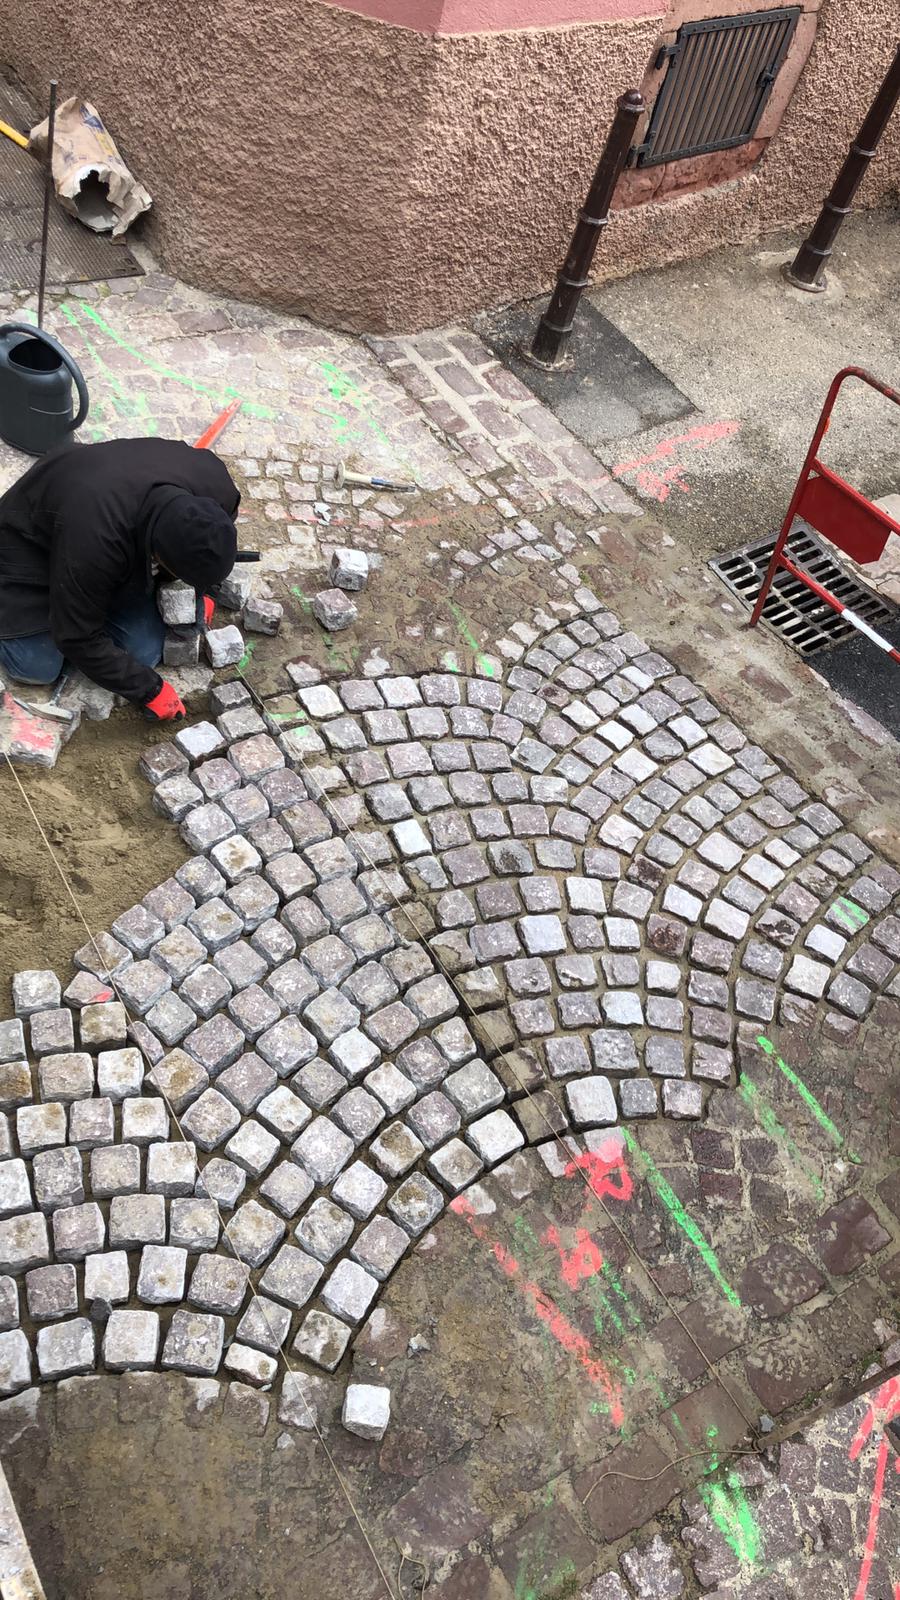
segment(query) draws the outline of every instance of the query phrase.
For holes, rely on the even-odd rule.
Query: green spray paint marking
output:
[[[159,375],[196,393],[221,401],[241,397],[243,413],[258,419],[273,420],[279,414],[273,409],[247,400],[232,386],[219,389],[171,369],[131,344],[119,335],[92,306],[84,302],[79,302],[80,310],[89,319],[108,337],[136,360]],[[67,310],[64,302],[61,309]]]
[[[558,1593],[562,1586],[575,1577],[577,1569],[571,1557],[565,1557],[549,1571],[544,1571],[549,1565],[547,1558],[547,1531],[545,1526],[538,1524],[519,1561],[514,1586],[515,1600],[543,1600],[547,1597]],[[542,1497],[542,1508],[549,1511],[554,1504],[556,1493],[555,1484],[548,1483]]]
[[[459,662],[454,652],[446,651],[441,658],[441,664],[444,668],[444,670],[458,674],[460,673],[461,669]]]
[[[639,1146],[632,1131],[627,1126],[622,1129],[629,1152],[640,1157],[652,1187],[678,1226],[694,1246],[711,1276],[729,1303],[736,1307],[742,1306],[738,1294],[725,1278],[714,1251],[698,1226],[652,1160]]]
[[[76,329],[98,370],[113,392],[113,397],[110,403],[113,410],[126,420],[140,420],[147,434],[154,435],[158,432],[158,422],[151,412],[147,398],[143,395],[133,396],[124,389],[106,363],[100,353],[87,335],[69,306],[64,301],[60,308],[68,323]]]
[[[566,1557],[550,1572],[545,1581],[542,1575],[536,1580],[540,1587],[535,1587],[535,1582],[530,1575],[535,1567],[542,1568],[543,1564],[539,1551],[533,1556],[526,1554],[522,1559],[516,1577],[514,1592],[515,1600],[546,1600],[546,1597],[559,1593],[564,1585],[575,1578],[577,1570],[572,1558]]]
[[[729,1468],[718,1482],[698,1484],[698,1491],[713,1521],[742,1566],[754,1567],[759,1563],[762,1553],[761,1532],[735,1468]],[[711,1448],[711,1459],[707,1476],[719,1470],[719,1461],[715,1450]],[[719,1430],[711,1426],[707,1431],[707,1438],[712,1446]]]
[[[353,660],[349,659],[343,650],[339,650],[334,643],[333,636],[323,629],[323,636],[327,655],[330,663],[340,672],[348,674],[352,671]]]
[[[624,1337],[626,1333],[625,1322],[611,1299],[601,1288],[595,1277],[584,1281],[581,1287],[590,1303],[596,1333],[602,1340],[604,1336],[603,1317],[607,1317],[620,1336]],[[642,1324],[629,1296],[605,1257],[601,1262],[601,1271],[605,1280],[621,1302],[629,1320],[634,1328],[640,1328]],[[542,1246],[533,1229],[520,1215],[514,1219],[513,1231],[525,1252],[542,1252]],[[612,1359],[628,1387],[632,1387],[637,1379],[634,1369],[622,1363],[620,1358],[614,1355]],[[596,1402],[590,1407],[594,1415],[600,1410],[609,1411],[609,1406],[604,1402]]]
[[[655,1372],[650,1371],[647,1375],[649,1382],[656,1392],[659,1400],[663,1409],[668,1410],[671,1408],[672,1402]]]
[[[868,914],[856,903],[846,896],[839,896],[830,909],[839,922],[852,934],[858,933],[870,920]]]
[[[115,395],[112,401],[108,401],[105,396],[92,395],[90,405],[90,431],[92,442],[98,442],[107,437],[108,414],[113,417],[117,408]],[[80,327],[77,330],[84,344],[113,387],[117,387],[111,373],[107,370]],[[61,303],[60,310],[70,323],[74,325],[74,319],[65,303]],[[24,314],[27,319],[36,321],[36,313],[29,312]]]
[[[604,1259],[602,1267],[603,1274],[611,1286],[612,1290],[622,1302],[629,1320],[634,1328],[641,1328],[642,1320],[634,1308],[629,1294],[623,1287],[620,1281],[608,1262]]]
[[[735,1469],[727,1469],[724,1481],[699,1485],[699,1492],[716,1526],[742,1566],[758,1566],[762,1553],[760,1529]]]
[[[250,640],[247,645],[243,655],[237,665],[237,671],[241,676],[250,663],[253,653],[257,646],[257,640]]]
[[[589,1280],[588,1291],[591,1298],[595,1299],[600,1310],[595,1312],[595,1324],[599,1335],[602,1331],[602,1320],[601,1311],[612,1323],[618,1333],[623,1336],[625,1332],[625,1324],[608,1298],[599,1287],[594,1280]],[[627,1370],[623,1369],[623,1376]]]
[[[772,1138],[783,1143],[791,1159],[801,1170],[819,1199],[824,1197],[824,1188],[819,1178],[806,1164],[801,1153],[793,1140],[779,1120],[771,1106],[767,1103],[755,1084],[744,1073],[738,1085],[738,1090],[767,1134]]]
[[[601,1316],[606,1314],[619,1334],[626,1334],[625,1323],[595,1278],[588,1278],[581,1286],[581,1291],[592,1303],[594,1326],[600,1339],[604,1333]],[[628,1294],[608,1262],[604,1261],[601,1268],[602,1274],[623,1305],[629,1321],[636,1328],[641,1328],[642,1322]],[[543,1248],[538,1237],[522,1216],[517,1216],[512,1223],[512,1230],[524,1256],[539,1254],[543,1257]],[[637,1381],[637,1371],[613,1353],[612,1362],[628,1388],[632,1390]],[[667,1411],[671,1401],[656,1374],[650,1371],[645,1374],[645,1379],[654,1389],[661,1404]],[[587,1409],[592,1416],[609,1413],[609,1404],[603,1400],[592,1400]],[[623,1438],[633,1438],[634,1427],[632,1420],[625,1417],[618,1430]],[[560,1301],[563,1305],[568,1299],[560,1295]]]
[[[764,1052],[775,1060],[777,1066],[787,1080],[797,1092],[831,1141],[839,1148],[843,1147],[845,1142],[844,1137],[831,1120],[811,1090],[806,1086],[793,1069],[789,1067],[777,1053],[774,1045],[766,1036],[758,1036],[756,1041]],[[855,1163],[861,1164],[861,1158],[847,1151],[848,1158]]]
[[[325,376],[329,387],[329,391],[336,400],[348,399],[363,416],[366,423],[373,433],[393,454],[394,448],[392,442],[369,410],[368,400],[365,394],[349,375],[330,361],[323,359],[318,364]],[[335,421],[343,424],[346,432],[346,419],[336,417]],[[400,464],[413,476],[405,461]]]
[[[290,591],[300,602],[301,606],[305,613],[309,614],[312,610],[312,601],[299,586],[292,586]]]
[[[457,626],[460,635],[464,641],[475,654],[476,665],[486,677],[491,678],[495,677],[495,668],[493,664],[479,649],[478,642],[474,636],[461,609],[453,600],[449,600],[448,604]]]

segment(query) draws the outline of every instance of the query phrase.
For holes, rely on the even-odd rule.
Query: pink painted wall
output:
[[[330,324],[368,332],[415,331],[538,294],[554,281],[621,89],[639,83],[652,96],[658,47],[689,8],[740,9],[752,0],[675,0],[665,13],[613,22],[438,36],[377,21],[323,0],[220,0],[216,7],[180,0],[18,0],[15,8],[0,2],[0,53],[37,97],[62,60],[64,96],[88,85],[133,167],[155,198],[147,234],[165,270],[235,298],[260,299]],[[898,0],[821,0],[805,0],[806,13],[755,140],[737,158],[729,151],[634,171],[596,263],[598,281],[688,257],[814,217],[896,47]],[[895,204],[900,158],[900,118],[895,118],[865,181],[861,204]]]
[[[361,15],[421,33],[445,36],[468,33],[506,32],[531,28],[546,28],[580,23],[617,22],[653,15],[666,16],[671,0],[320,0],[323,4],[333,5]]]

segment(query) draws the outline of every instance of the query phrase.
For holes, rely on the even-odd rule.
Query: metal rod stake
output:
[[[43,326],[44,302],[46,279],[49,223],[51,199],[53,191],[52,163],[53,157],[58,81],[51,79],[48,125],[46,168],[39,279],[37,320],[39,329]]]

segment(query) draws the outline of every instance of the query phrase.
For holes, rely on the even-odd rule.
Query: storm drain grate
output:
[[[808,656],[839,645],[858,636],[855,629],[788,571],[779,569],[762,612],[762,619],[801,655]],[[896,610],[856,581],[806,525],[799,523],[788,539],[785,550],[788,557],[873,628],[882,632],[897,620]],[[776,543],[776,535],[712,559],[708,565],[749,610],[754,605]]]

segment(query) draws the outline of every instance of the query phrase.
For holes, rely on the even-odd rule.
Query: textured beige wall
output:
[[[661,0],[659,17],[616,23],[433,39],[309,0],[144,0],[22,0],[0,10],[0,57],[36,92],[64,62],[63,93],[83,92],[96,102],[155,201],[150,238],[168,268],[203,286],[268,300],[342,326],[378,330],[421,327],[538,291],[550,281],[562,254],[618,92],[642,81],[671,9]],[[618,276],[814,214],[897,41],[897,0],[822,0],[816,38],[783,122],[755,170],[720,186],[620,212],[598,259],[598,276]],[[900,185],[900,115],[860,196],[867,205],[892,199]]]

